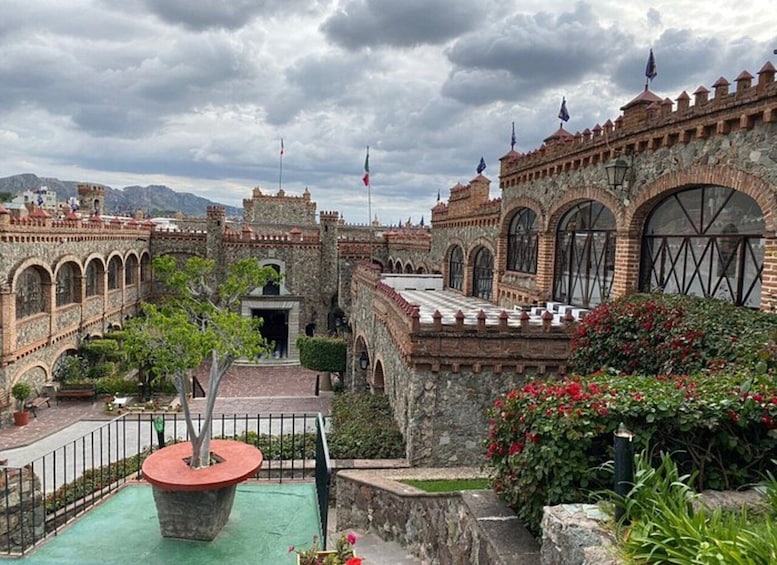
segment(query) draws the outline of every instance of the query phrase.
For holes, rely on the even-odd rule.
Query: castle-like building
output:
[[[498,198],[490,198],[491,181],[480,173],[466,185],[457,185],[432,210],[431,227],[349,226],[334,212],[317,212],[310,195],[265,194],[258,187],[243,203],[243,221],[229,223],[221,207],[210,208],[205,219],[169,231],[147,222],[102,221],[102,187],[90,185],[79,186],[80,207],[92,215],[87,222],[69,215],[57,222],[38,210],[21,219],[0,208],[0,379],[6,392],[20,378],[39,386],[51,380],[56,362],[88,334],[97,335],[134,314],[140,301],[152,295],[151,257],[165,253],[213,258],[222,273],[236,258],[253,257],[283,274],[282,283],[254,291],[243,300],[243,314],[261,316],[279,357],[295,359],[298,334],[347,331],[352,344],[347,384],[387,393],[408,443],[408,458],[419,465],[474,462],[486,426],[482,412],[495,393],[534,375],[564,373],[568,328],[582,312],[602,302],[642,290],[716,297],[746,307],[772,311],[777,307],[777,86],[773,64],[766,62],[755,76],[744,70],[731,83],[724,77],[675,99],[662,99],[646,88],[623,106],[617,118],[574,133],[561,128],[549,135],[540,147],[524,155],[511,149],[501,159]]]

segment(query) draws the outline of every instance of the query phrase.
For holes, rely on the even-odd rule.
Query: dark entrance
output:
[[[263,319],[263,324],[260,331],[263,337],[274,344],[273,358],[288,358],[288,312],[284,310],[251,309],[251,313],[252,317],[259,317]]]

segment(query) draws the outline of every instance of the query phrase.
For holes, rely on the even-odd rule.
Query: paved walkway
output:
[[[240,414],[321,413],[328,416],[331,412],[332,392],[320,391],[319,396],[315,396],[317,373],[298,366],[281,365],[277,366],[234,366],[221,383],[214,413],[227,415]],[[94,403],[78,400],[65,400],[58,404],[52,400],[51,406],[39,409],[37,418],[30,418],[30,424],[23,427],[8,426],[0,429],[0,461],[4,458],[2,452],[25,446],[40,447],[47,452],[53,449],[50,443],[67,441],[60,432],[70,429],[77,433],[82,428],[115,418],[117,412],[106,412],[104,399]],[[420,560],[407,554],[401,546],[393,542],[385,542],[376,536],[355,531],[359,541],[359,555],[372,565],[422,565]],[[199,398],[192,401],[192,409],[195,413],[204,410],[205,399]],[[335,512],[330,512],[329,524],[331,537],[336,529]],[[203,386],[207,389],[207,372],[197,376]],[[174,400],[172,396],[160,400],[165,403]]]

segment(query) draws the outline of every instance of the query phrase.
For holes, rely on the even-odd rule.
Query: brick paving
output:
[[[214,410],[216,414],[319,413],[330,415],[332,393],[324,391],[315,397],[316,373],[297,365],[280,365],[235,365],[222,380]],[[32,444],[79,421],[88,420],[111,420],[117,416],[117,412],[106,412],[103,399],[93,403],[88,401],[67,399],[57,403],[53,400],[50,407],[39,408],[37,418],[30,417],[30,425],[18,427],[11,424],[0,429],[0,451]],[[194,413],[204,411],[205,399],[199,398],[192,401],[192,409]],[[207,388],[207,368],[197,373],[203,387]],[[165,397],[162,402],[172,401],[174,397]]]

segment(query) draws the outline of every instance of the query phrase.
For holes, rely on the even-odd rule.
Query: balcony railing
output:
[[[46,454],[27,461],[13,461],[12,466],[0,468],[0,554],[16,555],[25,553],[46,537],[56,533],[67,523],[128,482],[142,479],[141,467],[144,460],[152,451],[159,448],[159,435],[154,426],[154,414],[139,413],[122,415]],[[331,467],[326,440],[324,418],[319,414],[247,414],[216,417],[211,424],[211,437],[241,440],[257,446],[263,452],[264,460],[254,479],[281,482],[285,480],[315,480],[322,530],[325,536]],[[163,436],[166,443],[189,440],[185,421],[181,414],[165,414]],[[201,418],[193,423],[198,431],[202,425]]]

